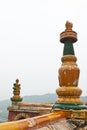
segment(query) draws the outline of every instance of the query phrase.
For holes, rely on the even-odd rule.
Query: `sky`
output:
[[[77,63],[80,70],[79,84],[78,87],[80,87],[83,91],[82,95],[86,95],[87,97],[87,57],[86,59],[87,53],[87,1],[85,0],[30,0],[0,0],[0,100],[9,99],[13,96],[13,84],[17,78],[20,80],[21,88],[21,97],[22,97],[26,95],[39,95],[49,93],[56,93],[56,90],[59,86],[58,77],[58,70],[61,65],[61,59],[63,52],[63,44],[60,43],[60,33],[65,30],[65,24],[67,20],[68,20],[73,23],[73,30],[77,32],[78,34],[78,40],[74,45],[75,54],[77,58]]]

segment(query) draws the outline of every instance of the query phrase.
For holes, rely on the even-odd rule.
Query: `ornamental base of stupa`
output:
[[[58,109],[71,110],[80,110],[87,109],[87,106],[82,104],[78,104],[70,103],[60,103],[56,102],[53,106],[52,109],[55,109],[53,110]]]
[[[83,104],[82,100],[78,97],[69,97],[69,96],[64,98],[64,97],[61,96],[61,98],[60,96],[56,102],[57,103],[65,103],[78,104]]]
[[[56,92],[58,96],[58,98],[56,102],[59,103],[66,103],[79,104],[83,104],[82,99],[81,101],[80,96],[82,92],[82,91],[79,87],[73,86],[69,86],[65,87],[59,87],[56,91]]]

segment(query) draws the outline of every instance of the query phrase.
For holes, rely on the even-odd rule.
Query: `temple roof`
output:
[[[67,129],[72,128],[75,126],[70,124],[69,124],[66,119],[65,116],[64,112],[60,111],[61,112],[56,112],[44,115],[31,118],[29,118],[22,120],[12,122],[4,123],[0,124],[0,129],[3,130],[15,130],[13,129],[18,130],[54,130],[52,129],[61,130],[69,130]]]

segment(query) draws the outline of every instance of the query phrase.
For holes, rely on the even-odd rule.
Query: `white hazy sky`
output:
[[[79,87],[83,90],[83,95],[87,95],[87,17],[87,1],[85,0],[30,0],[0,0],[0,100],[9,98],[13,96],[12,92],[14,92],[12,88],[16,78],[19,78],[21,86],[21,96],[28,95],[51,93],[55,93],[56,88],[59,86],[57,75],[58,68],[61,66],[61,59],[63,50],[63,46],[64,45],[59,42],[59,35],[65,28],[65,22],[68,20],[72,22],[74,26],[73,29],[74,30],[78,33],[78,42],[74,44],[75,54],[78,59],[77,63],[80,69]]]

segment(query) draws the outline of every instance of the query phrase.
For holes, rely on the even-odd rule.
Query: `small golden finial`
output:
[[[22,101],[22,98],[20,96],[20,91],[21,87],[20,89],[19,79],[16,79],[16,83],[13,84],[13,97],[11,99],[12,102],[18,102]]]
[[[72,30],[73,24],[71,22],[67,21],[66,22],[65,27],[66,25],[66,30]]]

